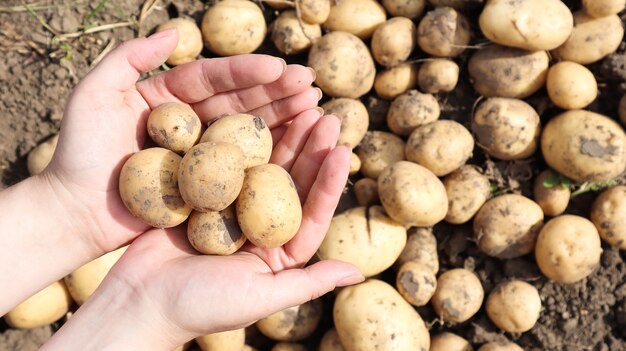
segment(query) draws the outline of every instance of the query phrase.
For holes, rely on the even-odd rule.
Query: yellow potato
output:
[[[368,131],[354,152],[360,157],[362,163],[360,171],[367,178],[377,179],[380,173],[387,167],[401,160],[405,160],[405,144],[403,140],[396,136],[390,133],[379,131]]]
[[[418,83],[420,90],[426,93],[433,94],[453,91],[457,84],[459,76],[459,66],[454,61],[446,59],[431,59],[421,64],[421,65],[418,71]]]
[[[203,351],[241,351],[245,343],[245,329],[241,328],[230,331],[221,332],[210,334],[204,336],[196,337],[195,340],[199,347]]]
[[[535,324],[539,318],[542,306],[540,297],[537,288],[525,282],[517,280],[513,280],[498,284],[490,294],[487,299],[485,309],[490,320],[498,327],[506,332],[517,333],[522,333],[531,329]]]
[[[192,246],[198,251],[204,254],[211,255],[229,255],[235,252],[245,243],[246,239],[241,230],[238,224],[235,212],[234,203],[223,210],[204,212],[193,211],[189,218],[187,229],[188,238]]]
[[[546,83],[547,91],[551,101],[557,106],[564,109],[582,109],[588,105],[596,99],[598,92],[597,83],[593,74],[589,69],[577,63],[564,61],[566,62],[560,62],[554,65],[549,69]]]
[[[322,338],[319,346],[318,351],[346,351],[342,344],[336,329],[332,328],[326,332]]]
[[[30,175],[36,175],[42,172],[48,165],[52,159],[56,146],[58,142],[59,135],[57,134],[42,143],[37,146],[29,152],[27,159],[27,167]]]
[[[271,31],[271,40],[279,51],[287,55],[296,54],[306,51],[312,46],[312,41],[322,36],[321,27],[317,24],[310,24],[299,20],[296,14],[295,10],[286,10],[280,14],[273,24]]]
[[[465,269],[458,268],[447,271],[438,278],[436,291],[431,300],[432,306],[439,317],[445,322],[460,323],[467,321],[479,310],[482,304],[484,296],[484,291],[480,281],[474,273]]]
[[[490,342],[485,344],[484,344],[477,350],[480,351],[523,351],[525,350],[516,344],[511,342]]]
[[[394,133],[401,136],[408,136],[417,127],[436,121],[440,115],[440,107],[438,102],[432,94],[423,94],[416,90],[411,90],[394,99],[388,111],[386,118],[389,129]]]
[[[199,118],[192,108],[188,105],[182,103],[172,102],[160,105],[152,110],[148,118],[147,125],[148,134],[155,143],[160,146],[182,155],[183,155],[199,141],[202,126]]]
[[[361,166],[361,162],[359,158],[355,153],[351,153],[350,160],[350,166],[349,175],[351,176],[359,172]]]
[[[318,325],[322,316],[323,306],[321,300],[312,300],[301,305],[288,308],[279,312],[273,314],[256,322],[257,329],[266,336],[277,341],[299,341],[308,337],[314,332]]]
[[[488,178],[477,170],[475,166],[471,165],[464,165],[446,176],[443,180],[444,185],[448,199],[448,211],[445,218],[446,221],[453,224],[460,224],[465,223],[472,219],[487,200],[490,195],[490,183]]]
[[[365,106],[360,100],[347,98],[338,98],[330,100],[321,106],[327,115],[331,114],[337,116],[341,121],[341,125],[340,134],[338,138],[337,145],[348,145],[352,149],[356,147],[363,138],[369,126],[369,115]]]
[[[427,12],[418,25],[417,40],[419,47],[425,52],[431,55],[439,57],[452,57],[457,56],[462,53],[470,42],[471,36],[470,24],[466,17],[452,8],[448,7],[440,7],[428,12]]]
[[[626,0],[582,0],[583,10],[584,8],[585,13],[593,17],[599,18],[617,14],[623,10],[626,6]]]
[[[378,96],[383,99],[389,100],[393,99],[402,94],[415,87],[417,83],[417,65],[410,63],[403,63],[387,70],[379,71],[376,75],[374,84],[374,88]]]
[[[329,16],[323,24],[324,28],[329,31],[339,31],[351,33],[362,39],[367,39],[371,37],[378,26],[386,21],[386,15],[385,10],[376,0],[335,0],[331,6]]]
[[[378,194],[377,184],[376,180],[369,178],[361,178],[354,183],[354,190],[356,199],[359,206],[370,206],[380,204]]]
[[[39,327],[50,324],[65,316],[72,302],[70,295],[63,281],[57,281],[27,299],[15,307],[4,316],[5,322],[10,326],[14,328],[25,329],[30,329]]]
[[[455,334],[448,332],[444,332],[431,337],[431,345],[429,351],[473,351],[471,344],[465,339]]]
[[[415,261],[408,261],[401,266],[396,276],[396,288],[406,301],[415,306],[423,306],[427,304],[435,292],[437,279],[434,273],[427,267]]]
[[[196,23],[193,19],[186,17],[182,17],[178,18],[174,18],[158,26],[156,30],[158,32],[173,28],[176,28],[178,35],[178,44],[174,50],[167,59],[166,63],[170,65],[181,65],[195,60],[197,56],[201,53],[203,47],[202,34]]]
[[[433,274],[437,274],[439,268],[439,264],[436,239],[432,232],[432,229],[428,228],[413,227],[409,229],[409,235],[405,246],[395,263],[396,269],[409,262],[416,262],[430,270]]]
[[[399,16],[414,19],[421,16],[423,14],[426,3],[426,0],[382,0],[382,3],[386,10],[393,16]]]
[[[303,21],[310,24],[321,24],[325,22],[330,14],[331,2],[330,0],[301,0],[295,4],[300,7],[300,11]]]
[[[539,174],[535,181],[533,190],[534,200],[542,209],[545,215],[553,217],[562,214],[566,209],[569,203],[571,193],[570,189],[559,184],[552,187],[546,187],[544,183],[548,178],[555,176],[551,170],[546,170]]]
[[[374,59],[380,64],[387,67],[393,67],[407,60],[416,45],[416,28],[414,24],[410,19],[403,17],[395,17],[378,26],[374,33],[371,42],[371,49]]]
[[[591,220],[595,225],[602,239],[612,245],[624,250],[626,249],[626,186],[621,185],[610,188],[601,193],[596,199],[593,204],[591,212]]]

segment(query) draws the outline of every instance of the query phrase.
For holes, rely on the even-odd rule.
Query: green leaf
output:
[[[552,188],[557,185],[561,182],[560,178],[558,174],[552,171],[551,170],[548,176],[543,182],[543,186],[546,188]]]

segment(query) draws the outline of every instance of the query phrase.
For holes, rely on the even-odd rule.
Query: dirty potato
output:
[[[417,41],[420,48],[425,52],[431,55],[439,57],[452,57],[457,56],[462,53],[470,42],[471,36],[470,24],[465,16],[450,7],[440,7],[426,13],[419,23],[417,31]]]
[[[369,127],[369,114],[364,104],[359,99],[341,98],[336,98],[328,101],[321,106],[327,115],[331,114],[337,116],[341,121],[341,126],[340,133],[338,138],[337,145],[348,145],[353,150],[363,138]]]
[[[440,107],[438,102],[434,96],[430,94],[423,94],[416,90],[411,90],[394,99],[387,113],[386,118],[387,124],[390,130],[394,133],[401,136],[409,136],[413,130],[420,126],[436,121],[440,115]]]
[[[273,314],[256,322],[257,329],[266,336],[274,340],[281,341],[299,341],[308,337],[314,332],[318,325],[322,316],[323,308],[324,307],[320,299],[307,302],[301,305],[291,307]]]
[[[461,323],[471,318],[480,308],[482,304],[484,296],[484,291],[479,279],[473,272],[460,268],[447,271],[438,277],[436,290],[431,300],[432,306],[439,317],[446,322]]]
[[[588,105],[596,99],[598,92],[597,82],[592,72],[582,65],[572,62],[559,62],[551,67],[548,72],[546,87],[551,101],[557,106],[563,109],[582,109]]]
[[[536,177],[533,190],[534,200],[542,209],[545,215],[553,217],[562,214],[566,209],[569,203],[571,192],[569,188],[558,184],[549,187],[545,185],[548,179],[556,176],[552,170],[545,170]]]
[[[431,94],[443,93],[453,91],[457,84],[459,76],[459,66],[454,61],[446,59],[431,59],[422,63],[418,71],[418,85],[421,91]]]
[[[372,55],[378,63],[386,67],[393,67],[407,60],[416,45],[416,28],[414,24],[410,19],[403,17],[395,17],[390,19],[386,22],[378,26],[372,37],[371,46]]]
[[[362,164],[360,172],[367,178],[377,179],[380,173],[387,167],[401,160],[405,160],[405,143],[402,139],[391,133],[379,131],[368,131],[355,151],[361,160]]]
[[[150,137],[156,144],[179,154],[183,155],[199,141],[202,125],[200,119],[195,112],[189,105],[175,102],[161,104],[150,112],[147,123],[147,130]]]
[[[411,63],[403,63],[389,69],[379,71],[376,75],[374,85],[374,89],[379,97],[387,100],[391,100],[413,88],[417,85],[417,77],[418,71],[416,65]]]
[[[487,200],[490,195],[490,183],[488,178],[477,170],[476,166],[470,165],[464,165],[446,176],[443,180],[444,187],[445,187],[448,199],[448,211],[445,218],[446,221],[453,224],[460,224],[465,223],[472,219],[474,216]]]
[[[155,31],[158,32],[173,28],[176,28],[178,35],[178,43],[174,50],[167,59],[166,63],[170,65],[181,65],[195,60],[201,52],[203,47],[202,34],[196,23],[192,18],[184,17],[180,17],[171,19],[159,25]]]
[[[341,0],[339,1],[333,1],[333,6],[331,6],[329,16],[323,24],[324,28],[329,31],[338,31],[350,33],[355,35],[361,39],[367,39],[371,37],[378,26],[386,21],[386,13],[384,7],[374,0]]]
[[[435,292],[437,279],[434,273],[427,267],[415,261],[408,261],[401,266],[396,276],[396,288],[406,301],[415,306],[423,306],[427,304]]]
[[[204,254],[211,255],[229,255],[235,252],[245,243],[246,239],[241,230],[238,224],[235,212],[234,203],[223,210],[203,212],[193,211],[189,218],[187,229],[188,238],[192,246],[198,251]]]
[[[415,19],[419,17],[423,14],[426,4],[426,0],[382,0],[382,4],[387,11],[389,13],[393,16],[405,17],[411,19]]]
[[[376,180],[369,178],[361,178],[354,183],[354,191],[357,202],[360,206],[370,206],[374,205],[379,204],[379,200],[377,184]]]
[[[297,7],[298,5],[303,21],[310,24],[321,24],[325,22],[330,14],[331,2],[330,0],[301,0],[295,3]]]
[[[610,188],[601,193],[596,199],[593,204],[591,212],[591,220],[595,225],[602,239],[619,249],[626,250],[626,186],[618,185]]]
[[[434,274],[437,274],[439,268],[439,264],[436,239],[431,229],[422,227],[414,227],[409,229],[408,233],[409,235],[405,246],[394,265],[397,268],[410,261],[418,263],[428,269]]]
[[[430,351],[473,351],[471,344],[465,339],[455,334],[448,332],[444,332],[431,337],[431,342]]]
[[[507,332],[516,333],[522,333],[531,329],[535,324],[539,318],[542,306],[538,290],[533,286],[523,281],[515,280],[501,283],[497,285],[487,298],[485,309],[490,320],[499,328]]]
[[[312,46],[312,41],[322,36],[321,28],[319,24],[310,24],[299,20],[295,10],[286,10],[279,15],[271,27],[271,40],[280,52],[287,55],[296,54],[306,51]]]

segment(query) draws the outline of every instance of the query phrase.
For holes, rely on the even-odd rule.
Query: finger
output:
[[[289,172],[298,155],[299,155],[304,147],[309,136],[320,119],[322,113],[316,109],[312,109],[303,112],[294,119],[280,140],[275,146],[273,150],[270,162],[279,165]]]
[[[284,136],[288,129],[290,124],[286,122],[286,124],[281,125],[272,129],[271,132],[273,144],[273,148],[277,147],[276,146],[281,140]]]
[[[319,89],[310,87],[304,91],[295,95],[282,99],[249,111],[247,113],[257,116],[261,116],[270,128],[280,125],[292,119],[303,111],[316,107],[321,96]]]
[[[165,102],[180,101],[187,103],[197,103],[219,93],[270,83],[277,80],[282,75],[286,68],[286,63],[282,59],[266,55],[241,55],[231,57],[199,60],[177,67],[138,83],[137,87],[152,109]]]

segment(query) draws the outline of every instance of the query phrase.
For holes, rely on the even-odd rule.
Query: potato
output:
[[[490,195],[490,183],[488,178],[477,170],[475,166],[471,165],[464,165],[459,168],[448,175],[442,181],[446,190],[448,201],[448,210],[445,219],[448,222],[454,224],[460,224],[468,222],[474,216],[487,200]]]
[[[273,143],[272,136],[269,128],[261,117],[254,116],[249,114],[241,113],[243,114],[226,115],[215,120],[210,124],[200,140],[201,143],[210,142],[222,142],[231,144],[239,147],[243,153],[244,159],[244,168],[247,169],[259,165],[268,163],[271,156]]]
[[[459,11],[470,10],[474,10],[478,8],[482,7],[485,0],[427,0],[433,7],[445,7],[443,6],[451,7]]]
[[[573,215],[563,215],[554,218],[546,223],[539,233],[535,249],[535,257],[538,265],[543,274],[554,281],[567,284],[579,281],[591,274],[599,264],[602,251],[600,237],[594,224],[585,218]]]
[[[369,350],[386,350],[403,351],[428,350],[430,342],[430,337],[423,321],[420,316],[398,293],[393,287],[379,280],[369,279],[363,283],[347,287],[341,290],[336,299],[333,311],[333,319],[342,344],[346,351]]]
[[[352,149],[357,146],[364,136],[368,129],[369,123],[369,115],[365,106],[360,100],[347,98],[336,98],[328,101],[321,106],[327,115],[331,114],[337,116],[341,121],[341,125],[340,134],[338,138],[337,145],[348,145]]]
[[[440,107],[438,102],[432,94],[423,94],[416,90],[411,90],[394,99],[389,108],[386,118],[389,129],[395,134],[403,136],[408,136],[417,127],[436,121],[440,115]]]
[[[50,324],[56,321],[66,315],[72,302],[70,295],[63,281],[56,281],[27,299],[15,307],[4,316],[5,321],[11,328],[28,329],[35,328]]]
[[[330,0],[299,0],[299,2],[296,2],[296,6],[300,6],[300,11],[303,21],[310,24],[321,24],[325,22],[330,14],[331,2]]]
[[[407,60],[415,47],[416,43],[416,28],[414,24],[410,19],[403,17],[394,17],[379,26],[373,34],[371,44],[371,49],[374,59],[380,64],[387,67],[393,67]]]
[[[618,113],[620,120],[622,123],[622,125],[626,125],[626,94],[624,94],[620,100],[618,109]]]
[[[484,344],[477,350],[480,351],[523,351],[525,350],[516,344],[511,342],[490,342],[485,344]]]
[[[537,149],[541,128],[539,114],[528,104],[521,100],[509,98],[488,98],[475,109],[471,127],[476,139],[477,144],[489,155],[504,160],[513,160],[526,158],[532,155]]]
[[[244,182],[245,171],[244,173],[245,160],[242,150],[237,146],[223,142],[203,142],[191,148],[185,155],[180,163],[178,178],[181,197],[195,210],[200,212],[215,211],[221,211],[233,203],[238,196]]]
[[[471,318],[480,308],[482,304],[484,296],[484,292],[480,281],[474,273],[466,269],[459,268],[452,269],[444,273],[438,278],[436,291],[431,300],[432,305],[436,313],[444,322],[461,323]]]
[[[426,13],[418,25],[417,40],[419,47],[425,52],[434,56],[441,57],[452,57],[457,56],[462,53],[470,42],[471,36],[470,24],[466,17],[452,8],[448,7],[440,7]]]
[[[56,146],[58,142],[59,135],[58,133],[37,146],[29,152],[27,159],[27,166],[30,176],[36,175],[42,172],[48,165],[52,159]]]
[[[435,292],[437,279],[434,273],[427,267],[415,261],[408,261],[401,266],[396,276],[396,288],[406,301],[415,306],[423,306],[427,304]]]
[[[411,133],[406,145],[405,152],[407,160],[415,162],[427,168],[437,176],[443,176],[448,174],[462,166],[472,155],[474,144],[474,140],[471,134],[464,126],[457,122],[452,120],[438,120],[426,125],[421,126],[417,128]]]
[[[455,334],[448,332],[445,332],[438,334],[431,338],[431,343],[429,351],[473,351],[471,344],[465,339]]]
[[[300,226],[302,218],[302,209],[296,187],[290,175],[281,167],[274,164],[266,164],[254,167],[247,170],[241,193],[236,199],[236,210],[238,222],[244,234],[254,245],[264,248],[273,248],[281,246],[295,236]]]
[[[362,39],[367,39],[371,37],[378,26],[386,21],[386,15],[385,10],[376,0],[341,0],[337,1],[333,1],[333,5],[331,6],[329,16],[323,24],[324,28],[329,31],[339,31],[351,33]]]
[[[423,14],[426,3],[426,0],[382,0],[382,3],[385,9],[393,16],[399,16],[408,18],[415,19]]]
[[[203,47],[202,34],[200,30],[193,19],[185,17],[171,19],[161,24],[157,27],[156,32],[160,32],[172,28],[176,28],[178,35],[178,44],[174,50],[167,59],[166,63],[170,65],[180,65],[194,61],[201,52]]]
[[[267,29],[264,17],[262,11],[254,2],[246,0],[224,0],[216,3],[207,10],[203,17],[201,27],[204,43],[209,50],[221,56],[228,56],[251,53],[257,49],[262,43],[266,35]]]
[[[522,333],[531,329],[535,324],[539,318],[542,306],[538,290],[533,286],[525,282],[516,280],[499,283],[488,296],[485,309],[489,318],[496,326],[504,331],[514,333]]]
[[[128,247],[126,246],[107,253],[100,257],[91,261],[75,270],[64,278],[64,282],[73,300],[80,306],[93,294],[111,269],[120,258]]]
[[[245,329],[241,328],[230,331],[220,332],[206,335],[195,338],[195,341],[202,351],[241,351],[245,343]]]
[[[416,65],[411,63],[403,63],[387,70],[381,70],[376,75],[374,84],[374,88],[378,96],[383,99],[391,100],[413,88],[417,85],[417,77],[418,71]]]
[[[548,72],[546,87],[551,101],[557,106],[564,109],[582,109],[588,105],[596,99],[598,92],[597,83],[593,74],[589,69],[579,64],[572,62],[559,62],[551,67]]]
[[[566,5],[561,0],[529,0],[521,1],[497,0],[488,0],[481,13],[479,19],[479,26],[486,38],[498,44],[532,51],[549,50],[555,49],[566,41],[572,32],[574,24],[572,14]]]
[[[571,61],[585,65],[598,61],[617,50],[624,36],[624,28],[620,17],[616,15],[612,15],[600,18],[595,18],[588,15],[582,11],[574,12],[574,28],[571,35],[565,43],[551,52],[555,59]]]
[[[601,193],[596,199],[593,204],[591,212],[591,220],[595,225],[601,237],[610,244],[617,247],[622,250],[626,249],[626,186],[620,185],[609,188]]]
[[[369,277],[381,273],[392,265],[404,248],[407,238],[406,229],[400,224],[388,217],[381,206],[374,206],[369,208],[363,207],[357,207],[334,216],[324,239],[318,250],[318,257],[323,260],[328,259],[334,259],[348,262],[356,266],[364,276]]]
[[[354,190],[356,199],[359,206],[370,206],[374,205],[379,204],[379,200],[377,184],[376,180],[369,178],[361,178],[354,183]]]
[[[545,51],[537,51],[533,52],[515,48],[510,48],[497,45],[491,45],[478,50],[471,57],[468,64],[468,70],[474,89],[480,94],[487,97],[524,98],[530,96],[544,86],[546,81],[550,56]]]
[[[626,0],[582,0],[583,9],[586,14],[593,17],[600,18],[612,15],[615,15],[622,11],[626,6]]]
[[[256,325],[261,333],[274,340],[281,341],[299,341],[308,337],[314,332],[318,325],[322,315],[323,307],[321,300],[312,300],[301,305],[288,308],[279,312],[273,314],[256,322]]]
[[[533,191],[534,197],[534,201],[542,208],[544,215],[553,217],[562,214],[567,208],[570,198],[571,192],[569,188],[557,184],[551,187],[546,187],[544,183],[548,178],[556,176],[551,170],[546,170],[541,173],[538,176],[535,180]]]
[[[331,328],[324,334],[322,338],[319,346],[318,351],[346,351],[342,344],[336,329],[335,328]]]
[[[361,162],[359,158],[355,153],[351,153],[350,160],[350,166],[349,175],[351,176],[359,172],[361,166]]]
[[[505,194],[491,199],[482,206],[474,218],[473,226],[474,236],[481,251],[490,256],[504,259],[508,259],[523,256],[533,251],[538,233],[543,224],[543,212],[540,206],[533,201],[521,195],[513,194]]]
[[[457,84],[459,76],[459,66],[454,61],[446,59],[438,59],[434,58],[423,62],[418,71],[418,85],[421,91],[431,94],[450,92],[453,91]]]
[[[335,97],[357,98],[365,94],[372,88],[376,72],[374,62],[367,47],[358,37],[346,32],[332,32],[323,36],[314,42],[308,57],[308,66],[312,67],[316,72],[315,82],[325,94]]]
[[[430,270],[435,275],[439,269],[439,265],[436,239],[432,232],[432,230],[428,228],[422,228],[414,227],[409,229],[409,235],[405,247],[396,261],[395,266],[399,268],[407,262],[416,262]]]
[[[390,217],[406,226],[433,226],[444,218],[447,212],[448,204],[446,192],[442,183],[433,173],[423,166],[407,161],[399,161],[383,171],[378,179],[378,186],[381,203]]]
[[[188,238],[192,246],[198,251],[204,254],[211,255],[229,255],[235,252],[245,243],[246,239],[241,230],[238,224],[235,211],[234,204],[232,204],[223,210],[204,212],[193,211],[189,218],[187,229]]]
[[[304,345],[296,343],[293,343],[282,342],[275,344],[270,351],[307,351],[307,349]]]
[[[119,186],[120,197],[131,214],[154,227],[163,228],[174,227],[185,221],[188,217],[192,209],[183,199],[179,190],[179,166],[181,162],[181,157],[172,151],[162,148],[150,148],[140,151],[131,156],[125,163],[120,173]]]
[[[280,52],[288,55],[300,53],[309,49],[312,45],[313,40],[322,36],[321,28],[319,24],[309,24],[298,19],[295,10],[286,10],[279,15],[273,24],[271,31],[271,40]]]
[[[368,131],[355,151],[361,160],[362,164],[360,172],[366,177],[377,179],[380,173],[387,167],[401,160],[405,160],[405,144],[403,140],[396,136],[390,133],[379,131]]]
[[[151,111],[148,118],[147,125],[148,134],[155,143],[161,147],[165,148],[182,155],[197,143],[200,137],[202,125],[200,119],[194,111],[189,105],[175,102],[160,105]]]
[[[545,127],[541,137],[541,148],[546,163],[552,168],[571,179],[581,182],[605,181],[616,177],[622,173],[626,167],[626,135],[621,126],[610,118],[596,113],[582,110],[571,110],[563,113],[551,119]]]

